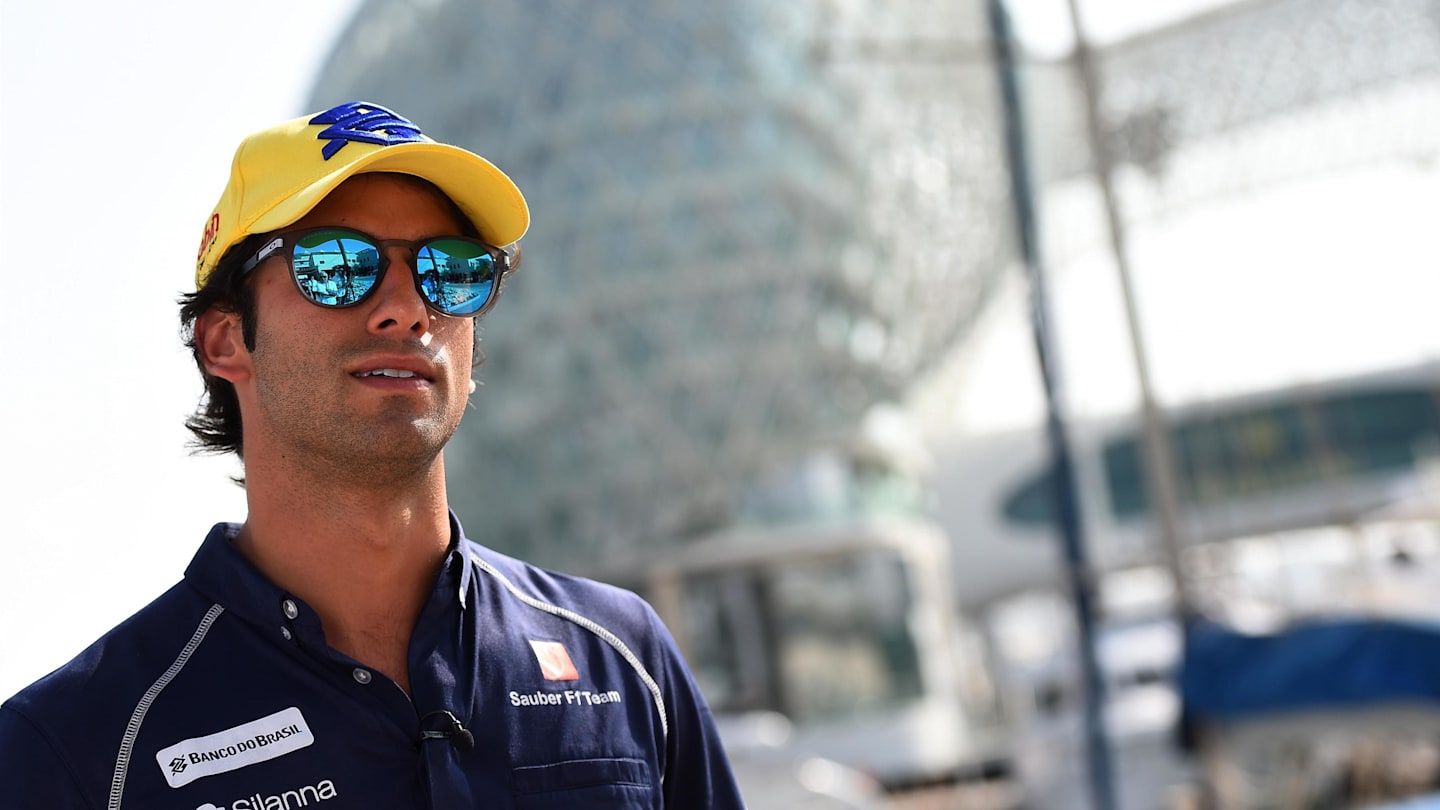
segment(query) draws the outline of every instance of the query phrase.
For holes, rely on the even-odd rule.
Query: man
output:
[[[629,592],[531,567],[468,541],[448,507],[442,452],[469,402],[476,319],[494,306],[530,219],[525,201],[510,179],[478,155],[430,140],[413,123],[379,106],[356,102],[255,133],[240,144],[227,188],[205,226],[193,292],[182,301],[182,323],[208,389],[200,411],[189,422],[204,448],[239,453],[245,464],[248,520],[212,528],[181,582],[70,662],[0,706],[0,803],[7,807],[268,810],[275,808],[741,808],[710,714],[672,640],[649,607]],[[334,290],[322,279],[347,264],[354,271],[350,286]]]

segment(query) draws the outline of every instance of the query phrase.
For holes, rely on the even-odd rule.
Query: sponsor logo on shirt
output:
[[[560,692],[551,692],[539,691],[527,693],[509,691],[509,699],[512,706],[524,707],[574,705],[591,706],[622,702],[620,692],[613,690],[606,691],[567,690]]]
[[[267,716],[209,735],[187,739],[156,752],[156,759],[170,787],[178,788],[204,777],[231,771],[282,756],[313,744],[314,737],[299,709],[291,707]],[[271,805],[254,805],[253,810],[269,810]],[[252,810],[242,805],[237,805],[231,810]]]
[[[210,803],[200,804],[195,810],[292,810],[337,797],[338,793],[333,782],[327,779],[313,786],[306,785],[274,795],[265,796],[258,793],[254,795],[233,800],[228,805],[220,806]]]
[[[571,658],[563,645],[558,642],[530,640],[529,642],[540,666],[543,677],[547,680],[556,681],[578,680],[580,676]]]
[[[568,689],[561,691],[508,692],[508,697],[512,707],[583,706],[595,706],[623,702],[619,691],[597,691]],[[560,642],[529,640],[544,679],[548,681],[574,681],[580,679],[580,674],[564,646]]]

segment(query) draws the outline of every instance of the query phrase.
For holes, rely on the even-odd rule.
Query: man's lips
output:
[[[352,377],[369,380],[402,380],[434,383],[435,371],[431,364],[418,358],[378,358],[368,360],[348,371]]]

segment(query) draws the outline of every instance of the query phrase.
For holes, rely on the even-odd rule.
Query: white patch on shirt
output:
[[[156,760],[171,788],[178,788],[204,777],[236,770],[254,764],[270,760],[309,746],[314,743],[314,736],[299,709],[291,707],[267,716],[209,735],[187,739],[156,752]]]

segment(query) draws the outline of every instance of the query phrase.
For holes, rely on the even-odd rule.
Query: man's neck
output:
[[[334,477],[307,475],[270,476],[247,465],[247,497],[250,515],[236,542],[241,552],[275,584],[305,601],[319,614],[330,646],[390,676],[408,691],[407,653],[409,637],[451,541],[442,465],[437,458],[435,468],[413,481],[368,488],[334,484]]]

